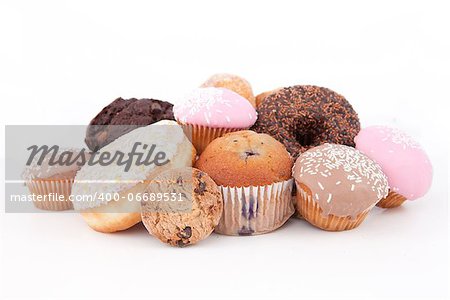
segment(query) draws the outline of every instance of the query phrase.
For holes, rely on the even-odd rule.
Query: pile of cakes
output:
[[[114,232],[126,229],[142,221],[149,233],[167,244],[178,246],[193,244],[207,237],[214,231],[219,234],[244,236],[271,232],[280,227],[292,216],[300,217],[316,227],[330,231],[352,230],[361,224],[374,206],[393,209],[406,201],[420,198],[429,190],[432,180],[432,166],[426,153],[412,138],[400,130],[383,126],[372,126],[361,129],[357,113],[343,96],[327,88],[308,85],[299,85],[271,90],[255,96],[248,81],[236,75],[216,74],[188,94],[178,104],[152,99],[117,99],[107,106],[92,120],[87,129],[85,142],[93,155],[121,151],[126,153],[138,144],[151,144],[165,153],[168,162],[163,165],[132,165],[126,173],[120,164],[98,165],[76,164],[62,168],[35,163],[23,173],[31,193],[37,194],[62,193],[64,200],[59,203],[40,202],[37,208],[49,210],[77,209],[91,228],[101,232]],[[107,193],[119,196],[82,203],[68,199],[79,195],[95,195]],[[162,199],[168,194],[180,196],[176,201]],[[143,199],[142,195],[152,195],[153,199]],[[72,154],[81,149],[71,149]]]

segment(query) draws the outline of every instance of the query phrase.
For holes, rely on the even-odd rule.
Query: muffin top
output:
[[[197,168],[209,174],[218,185],[235,187],[256,186],[268,185],[277,182],[288,180],[291,176],[291,171],[293,163],[291,158],[285,147],[279,142],[267,134],[259,134],[249,130],[230,133],[211,142],[200,156],[196,164]]]
[[[293,170],[293,176],[298,186],[309,192],[313,200],[316,201],[322,210],[322,215],[326,217],[330,214],[343,217],[348,216],[354,218],[360,213],[372,207],[380,200],[388,194],[388,186],[387,179],[380,166],[359,151],[351,147],[343,145],[331,144],[326,144],[310,149],[299,156],[295,163]]]
[[[389,185],[391,190],[402,195],[409,200],[414,200],[426,194],[430,187],[432,182],[432,165],[426,153],[414,139],[405,133],[397,129],[383,126],[371,126],[361,130],[355,138],[356,148],[377,162],[381,167],[388,178]]]
[[[73,179],[77,173],[90,157],[90,154],[83,150],[72,148],[58,148],[56,151],[51,151],[41,159],[41,154],[36,154],[30,164],[26,166],[22,174],[22,178],[25,180],[40,179],[51,179],[56,180]]]
[[[118,98],[112,102],[101,110],[90,122],[86,132],[86,136],[85,140],[86,144],[92,151],[96,151],[123,135],[137,128],[152,124],[162,120],[175,120],[173,114],[173,104],[168,102],[154,99],[135,99],[137,98],[126,99]]]
[[[180,122],[186,124],[198,125],[215,128],[248,128],[253,125],[256,121],[257,116],[256,111],[250,103],[244,98],[238,94],[228,89],[222,88],[206,87],[208,88],[200,88],[196,89],[186,96],[182,104],[175,105],[173,110],[175,118]]]

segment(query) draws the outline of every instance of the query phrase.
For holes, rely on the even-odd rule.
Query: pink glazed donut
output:
[[[362,129],[355,138],[356,148],[378,163],[387,177],[390,190],[389,194],[376,205],[385,208],[390,208],[399,206],[406,200],[414,200],[425,195],[432,183],[432,165],[426,153],[416,141],[408,135],[400,130],[383,126],[372,126]]]

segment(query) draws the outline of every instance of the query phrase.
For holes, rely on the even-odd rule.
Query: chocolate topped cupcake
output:
[[[92,151],[96,151],[123,135],[139,127],[146,126],[162,120],[174,120],[172,109],[174,105],[168,102],[152,99],[137,99],[133,98],[126,100],[121,98],[117,98],[100,112],[90,123],[86,133],[86,137],[85,141],[87,145]]]

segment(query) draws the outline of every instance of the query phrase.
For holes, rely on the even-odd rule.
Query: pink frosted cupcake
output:
[[[198,88],[186,96],[185,101],[181,104],[175,105],[173,109],[175,118],[179,124],[183,126],[185,132],[191,139],[199,155],[212,140],[229,132],[242,130],[250,128],[256,121],[257,117],[257,113],[251,104],[244,98],[238,94],[230,90],[223,88],[218,88],[208,87],[206,88]]]
[[[359,134],[355,137],[356,148],[378,163],[387,177],[390,189],[389,194],[376,205],[385,208],[391,208],[399,206],[406,200],[414,200],[421,197],[426,194],[430,187],[432,182],[432,166],[427,155],[417,142],[405,133],[397,129],[381,126],[371,126],[361,130]]]

